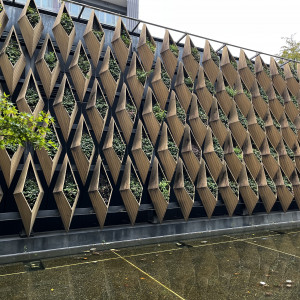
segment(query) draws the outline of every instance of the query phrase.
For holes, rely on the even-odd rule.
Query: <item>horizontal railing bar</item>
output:
[[[153,26],[154,26],[178,33],[187,34],[191,36],[203,39],[222,44],[236,48],[242,49],[248,51],[253,52],[272,57],[284,60],[290,62],[294,62],[299,63],[300,61],[298,61],[286,58],[280,56],[267,53],[236,45],[228,43],[225,43],[219,40],[213,39],[199,35],[193,33],[189,33],[181,30],[165,26],[154,23],[131,17],[114,12],[110,11],[90,5],[81,3],[77,1],[71,0],[67,0],[64,2],[67,2],[78,5],[87,7],[88,8],[93,9],[124,18],[134,21],[147,24]]]

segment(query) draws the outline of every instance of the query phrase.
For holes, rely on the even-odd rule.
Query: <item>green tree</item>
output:
[[[280,51],[278,55],[285,58],[294,60],[299,61],[300,61],[300,42],[298,42],[294,39],[294,35],[296,34],[293,34],[289,37],[282,37],[283,40],[285,40],[285,45],[281,47]],[[294,69],[296,68],[296,64],[294,63],[290,63]],[[279,62],[281,64],[285,62],[284,60],[280,59]]]
[[[0,96],[0,148],[2,149],[8,146],[18,145],[25,146],[26,143],[30,143],[36,149],[42,148],[49,149],[52,147],[57,148],[55,144],[51,140],[47,141],[45,138],[46,133],[50,131],[49,125],[53,122],[53,118],[48,114],[42,112],[36,117],[30,114],[18,111],[14,105],[9,101],[9,96],[5,94]]]

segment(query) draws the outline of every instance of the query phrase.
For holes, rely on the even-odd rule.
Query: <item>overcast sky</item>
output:
[[[299,16],[300,8],[300,0],[287,0],[283,1],[275,0],[216,0],[212,1],[190,0],[140,0],[140,9],[139,18],[143,20],[182,30],[225,42],[272,54],[277,54],[284,42],[280,37],[287,37],[295,33],[294,39],[300,40],[300,20]],[[149,27],[151,34],[163,38],[164,32],[153,27]],[[192,38],[193,42],[200,47],[204,47],[204,41]],[[182,35],[170,32],[175,41]],[[236,56],[240,52],[229,46],[230,51]],[[212,42],[212,45],[216,50],[220,45]],[[249,57],[253,56],[255,53],[246,52]],[[264,60],[268,63],[270,58],[264,57]]]

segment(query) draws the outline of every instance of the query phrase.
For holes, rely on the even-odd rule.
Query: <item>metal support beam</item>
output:
[[[140,21],[138,21],[138,22],[131,32],[132,32],[132,33],[136,30],[140,23]]]
[[[176,43],[177,44],[189,33],[184,33],[182,36]]]
[[[217,53],[221,50],[226,46],[225,42],[222,46],[215,51]]]
[[[83,12],[85,8],[83,5],[78,16],[78,19],[80,19]]]
[[[255,58],[261,54],[262,53],[256,52],[256,54],[252,57],[249,59],[251,60]]]

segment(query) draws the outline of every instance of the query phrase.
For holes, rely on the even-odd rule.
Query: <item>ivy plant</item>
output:
[[[40,19],[39,13],[36,7],[29,5],[26,12],[26,15],[29,21],[33,28],[37,25]]]
[[[128,48],[129,48],[131,41],[130,37],[126,30],[123,28],[121,31],[121,38],[124,43],[127,49]]]
[[[231,179],[229,179],[229,185],[232,190],[233,190],[234,194],[238,197],[239,195],[239,191],[237,182]]]
[[[207,124],[208,120],[208,117],[206,113],[200,104],[198,104],[198,110],[199,116],[203,123],[206,124]]]
[[[57,58],[55,54],[55,52],[50,51],[47,53],[45,53],[44,58],[51,72],[52,72],[55,67],[57,63]]]
[[[226,91],[230,97],[234,98],[234,97],[237,93],[237,91],[229,86],[227,86],[225,87]]]
[[[297,71],[292,65],[291,63],[290,65],[290,69],[293,76],[295,80],[299,83],[299,79]]]
[[[137,77],[141,84],[144,86],[148,76],[152,73],[152,70],[151,70],[148,72],[146,72],[140,65],[138,68],[137,66],[136,73]]]
[[[235,147],[234,148],[234,152],[237,156],[240,161],[242,162],[243,160],[243,153],[241,149],[237,146]]]
[[[93,34],[95,35],[99,42],[101,42],[102,38],[103,38],[104,32],[99,30],[93,29],[92,30]]]
[[[64,29],[68,36],[69,34],[70,36],[70,32],[71,33],[74,26],[72,19],[68,14],[69,13],[64,12],[62,15],[60,23]]]
[[[59,143],[53,127],[54,126],[50,126],[49,128],[50,130],[46,133],[46,137],[45,138],[47,141],[51,141],[55,147],[49,148],[47,151],[48,155],[53,159],[56,153],[56,149],[59,147]]]
[[[130,182],[130,188],[137,201],[139,202],[141,198],[143,190],[143,187],[139,181],[134,171],[132,170],[131,169]]]
[[[284,175],[283,178],[285,186],[286,186],[291,193],[293,193],[293,189],[292,185],[287,176]]]
[[[153,150],[153,146],[150,140],[144,132],[143,131],[142,138],[142,149],[143,151],[147,157],[149,161],[151,161]]]
[[[49,125],[53,123],[53,118],[48,114],[44,112],[40,112],[36,118],[31,114],[26,113],[18,111],[14,105],[8,100],[9,96],[4,93],[0,99],[0,135],[3,139],[0,139],[0,149],[7,147],[14,150],[17,145],[23,146],[27,143],[30,143],[34,149],[38,149],[43,148],[48,149],[56,146],[49,140],[48,142],[45,138],[45,134],[50,130]]]
[[[297,131],[296,127],[289,117],[286,115],[289,126],[292,130],[294,133],[295,134],[297,135]]]
[[[186,115],[184,110],[179,103],[177,99],[176,100],[176,112],[177,116],[182,123],[183,124],[185,124],[186,119]]]
[[[114,133],[113,138],[113,142],[112,146],[117,155],[122,162],[125,153],[126,147],[126,146],[123,141],[119,133],[115,130]]]
[[[119,79],[121,71],[115,59],[111,57],[110,56],[109,63],[109,70],[115,81],[117,82]]]
[[[193,57],[197,62],[198,64],[200,61],[200,54],[197,48],[195,47],[191,47],[191,53]]]
[[[210,51],[211,57],[214,62],[217,66],[218,68],[220,65],[220,59],[218,55],[214,50],[211,45],[210,47]]]
[[[253,152],[256,157],[260,163],[262,162],[262,158],[261,153],[258,149],[254,148],[253,147]]]
[[[277,162],[278,159],[278,154],[272,145],[269,143],[269,146],[270,152],[273,157]]]
[[[285,106],[283,97],[276,92],[276,98],[278,99],[282,106],[284,106],[284,104]]]
[[[134,122],[136,116],[137,110],[135,106],[133,105],[131,101],[127,101],[126,106],[125,105],[126,111],[127,111],[132,122]]]
[[[296,97],[291,95],[291,98],[290,96],[291,100],[297,108],[298,109],[299,109],[299,105],[297,100]]]
[[[16,38],[14,34],[12,34],[11,39],[10,39],[5,51],[6,55],[7,53],[8,58],[12,64],[14,66],[19,59],[21,55],[21,51],[18,43]]]
[[[268,104],[269,103],[269,99],[266,93],[262,87],[259,87],[259,91],[261,96],[266,103]]]
[[[168,74],[163,65],[161,65],[161,78],[164,84],[165,84],[168,89],[170,89],[171,85],[171,80]]]
[[[88,59],[86,55],[83,50],[81,50],[79,56],[78,61],[78,65],[84,76],[84,77],[88,78],[88,73],[90,70],[90,64]]]
[[[285,77],[284,72],[282,68],[277,65],[279,64],[276,64],[277,69],[280,76],[285,80]]]
[[[159,189],[163,195],[164,199],[168,202],[169,202],[170,196],[170,181],[169,181],[165,178],[164,178],[160,180],[159,185]]]
[[[218,187],[216,183],[213,178],[209,175],[207,173],[207,186],[215,198],[217,198],[218,191]]]
[[[172,53],[173,53],[176,58],[178,58],[179,52],[178,46],[174,43],[170,43],[169,48]]]
[[[27,89],[25,96],[26,101],[30,108],[32,112],[33,112],[39,100],[39,96],[37,91],[35,87],[33,86]]]
[[[167,140],[168,149],[175,160],[176,162],[177,160],[177,158],[179,150],[177,146],[170,135],[168,133],[168,142]]]
[[[75,201],[77,193],[77,187],[71,172],[69,170],[66,175],[64,184],[63,188],[63,192],[67,200],[71,207],[72,207]]]
[[[226,128],[229,128],[228,119],[221,107],[219,107],[219,117],[222,123],[224,124]]]
[[[265,123],[261,117],[255,112],[257,122],[260,127],[264,130],[265,130]]]
[[[5,147],[6,150],[9,156],[12,157],[17,150],[18,149],[18,145],[14,144],[7,144]]]
[[[240,123],[241,123],[243,127],[247,130],[248,126],[248,122],[246,118],[242,113],[238,107],[237,108],[238,118]]]
[[[108,105],[104,97],[104,96],[101,95],[96,98],[96,102],[95,106],[99,112],[102,118],[104,119],[106,115],[108,109]]]
[[[63,100],[62,98],[62,103],[65,108],[67,111],[69,115],[71,115],[73,110],[74,110],[75,104],[75,100],[73,95],[70,89],[71,88],[66,87],[64,91]]]
[[[83,132],[81,140],[81,148],[88,160],[90,159],[92,154],[94,145],[92,137],[86,132]]]
[[[160,105],[157,103],[156,102],[152,109],[155,116],[158,122],[161,123],[164,119],[166,115],[166,111],[160,108]]]
[[[249,58],[247,56],[246,58],[246,62],[248,67],[253,74],[255,74],[255,70],[253,65]]]
[[[248,182],[250,187],[257,196],[258,193],[258,188],[257,184],[253,178],[248,175]]]
[[[154,45],[149,37],[150,36],[146,36],[146,43],[149,48],[153,54],[155,53],[156,49],[155,45]]]
[[[184,185],[185,190],[186,190],[189,195],[191,199],[194,199],[195,189],[194,185],[189,176],[186,170],[185,169],[184,167],[183,169]]]
[[[101,165],[101,170],[99,180],[98,190],[104,201],[106,205],[108,205],[110,197],[110,196],[112,189],[107,177],[107,176],[104,171],[103,167]]]
[[[232,59],[230,62],[232,66],[233,66],[236,71],[237,69],[237,62],[236,61]]]
[[[267,184],[270,188],[275,195],[276,193],[276,186],[274,182],[266,172],[266,178]]]
[[[205,76],[205,83],[206,87],[210,93],[214,96],[216,95],[216,91],[214,86],[209,79]]]
[[[23,194],[25,198],[31,209],[33,209],[34,206],[36,202],[37,198],[39,194],[39,188],[34,175],[33,171],[29,172],[25,181],[24,187],[23,190]]]
[[[270,74],[270,71],[268,67],[263,63],[263,70],[267,75],[268,77],[272,76]]]
[[[213,144],[214,150],[218,157],[222,160],[224,156],[224,152],[222,148],[219,143],[218,139],[214,136],[213,137]]]
[[[186,74],[186,76],[184,76],[184,82],[185,84],[188,88],[190,92],[193,92],[194,84],[193,80],[191,79],[189,75]]]
[[[294,153],[289,146],[285,143],[284,143],[287,154],[291,159],[291,160],[295,162],[295,154]]]

